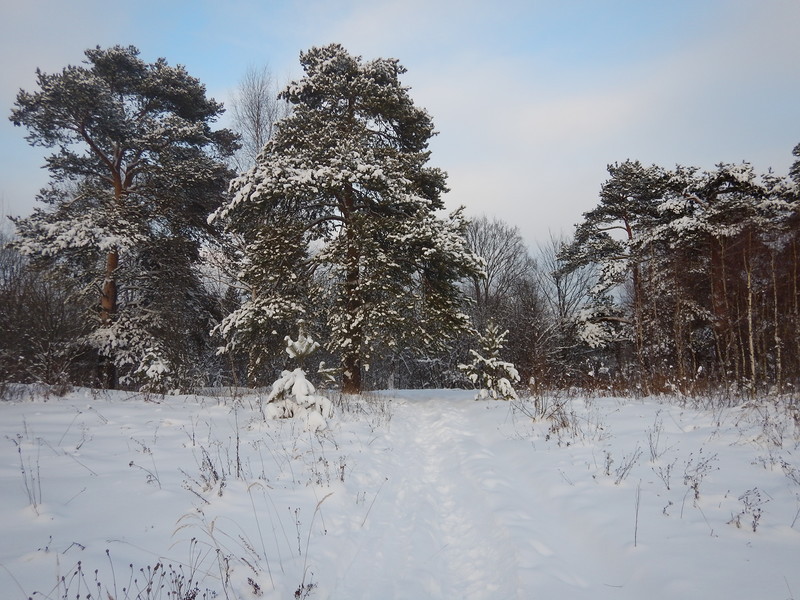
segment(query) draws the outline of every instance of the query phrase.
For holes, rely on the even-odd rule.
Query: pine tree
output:
[[[292,370],[283,370],[280,377],[272,384],[271,391],[267,398],[264,413],[267,418],[284,418],[303,417],[309,430],[320,430],[327,426],[325,419],[333,415],[333,406],[330,400],[324,396],[316,395],[316,388],[307,378],[306,372],[300,365],[302,361],[317,350],[319,344],[306,334],[301,322],[297,340],[292,340],[290,336],[285,337],[285,352],[297,366]]]
[[[469,325],[460,309],[462,297],[456,281],[479,271],[481,261],[466,249],[463,238],[465,223],[459,210],[444,221],[435,214],[444,206],[440,195],[446,191],[444,172],[428,166],[428,142],[434,132],[430,115],[416,107],[398,78],[406,71],[394,59],[361,60],[334,44],[300,54],[306,77],[289,85],[281,95],[293,105],[293,113],[279,123],[276,134],[266,145],[254,168],[231,183],[232,200],[216,214],[230,232],[246,239],[241,276],[250,296],[244,306],[221,324],[229,350],[260,337],[262,348],[268,338],[281,339],[302,318],[311,324],[325,317],[329,350],[341,355],[343,392],[359,393],[363,386],[362,375],[375,351],[385,353],[407,348],[423,351],[439,350],[448,339]]]
[[[749,164],[721,164],[707,172],[680,166],[669,172],[655,167],[645,170],[636,163],[611,171],[612,177],[602,188],[600,206],[586,214],[573,243],[562,254],[566,272],[581,264],[596,263],[601,270],[594,298],[584,309],[579,318],[585,341],[594,347],[615,346],[618,366],[631,362],[623,352],[626,339],[634,342],[635,364],[638,382],[643,390],[663,390],[677,386],[690,392],[700,371],[705,381],[753,391],[766,384],[780,391],[796,375],[800,345],[797,341],[798,305],[798,206],[796,181],[769,173],[759,178]],[[607,232],[619,226],[623,235],[611,236]]]
[[[672,290],[661,284],[657,296],[673,296],[675,320],[672,325],[679,369],[691,359],[691,368],[714,366],[724,382],[755,385],[769,375],[780,385],[785,359],[783,339],[792,339],[791,318],[779,318],[780,314],[791,315],[789,285],[792,260],[791,242],[794,231],[790,223],[798,205],[792,201],[791,181],[773,174],[758,177],[749,163],[719,164],[714,171],[699,173],[694,169],[678,169],[674,178],[682,180],[680,197],[668,199],[660,206],[662,221],[642,242],[651,248],[650,256],[661,257],[660,264],[672,268]]]
[[[509,330],[501,331],[496,323],[491,321],[487,324],[485,334],[478,334],[480,351],[470,350],[472,357],[472,362],[468,364],[462,364],[458,367],[478,389],[477,400],[489,397],[496,399],[509,400],[518,398],[512,385],[520,381],[519,374],[513,364],[502,360],[500,356]]]
[[[608,167],[610,177],[601,187],[599,205],[584,214],[584,219],[576,228],[575,236],[571,244],[562,249],[559,258],[565,274],[592,263],[597,269],[597,281],[590,293],[591,298],[578,317],[580,328],[579,334],[583,341],[593,348],[603,348],[625,341],[633,342],[639,372],[643,375],[649,371],[652,362],[648,352],[649,337],[644,327],[647,301],[650,296],[647,286],[647,274],[643,269],[643,259],[640,255],[638,241],[658,222],[659,214],[657,208],[673,184],[668,172],[657,166],[644,167],[640,162],[628,160]],[[627,306],[622,306],[617,300],[620,289],[628,289]]]
[[[56,149],[46,160],[52,183],[38,197],[49,207],[36,209],[30,218],[16,220],[21,252],[47,257],[66,269],[88,289],[100,290],[90,342],[112,363],[107,372],[107,385],[148,383],[162,389],[184,379],[196,358],[192,351],[206,345],[207,336],[196,334],[209,325],[210,304],[196,268],[202,242],[210,237],[207,215],[219,206],[229,174],[224,161],[236,148],[235,136],[226,129],[213,131],[210,126],[223,111],[222,105],[206,97],[204,86],[181,66],[170,67],[163,58],[149,64],[141,60],[135,47],[87,49],[85,63],[50,75],[37,70],[37,92],[19,91],[10,120],[28,129],[27,140],[33,145]]]

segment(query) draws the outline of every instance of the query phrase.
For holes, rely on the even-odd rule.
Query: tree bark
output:
[[[728,298],[725,263],[726,257],[724,239],[711,239],[710,270],[712,327],[714,331],[717,350],[717,357],[724,380],[728,379],[727,374],[731,365],[731,350],[733,333],[731,326],[731,318]],[[737,369],[736,378],[739,374]]]
[[[118,252],[114,251],[107,254],[106,261],[106,266],[105,277],[100,300],[101,313],[100,314],[102,325],[110,325],[113,317],[117,310],[117,296],[116,271],[118,266],[119,258]]]
[[[791,303],[792,316],[791,323],[785,338],[789,339],[794,338],[794,371],[796,375],[800,370],[800,285],[797,284],[800,280],[800,252],[798,252],[798,242],[796,238],[791,244],[792,265],[791,268],[791,285],[790,287],[792,296]]]
[[[345,350],[343,357],[342,392],[348,394],[360,394],[362,390],[361,357],[362,333],[363,326],[360,313],[362,305],[359,289],[359,256],[354,233],[349,227],[347,232],[348,240],[346,278],[344,287],[346,298],[346,309],[348,317],[348,331],[349,345]]]
[[[347,241],[346,267],[344,288],[345,296],[345,308],[347,315],[349,344],[344,350],[342,360],[342,392],[348,394],[360,394],[362,390],[362,355],[363,321],[361,317],[362,301],[359,288],[360,280],[359,258],[360,258],[357,235],[353,221],[353,216],[355,200],[352,189],[347,189],[344,198],[343,215],[346,229],[345,234]]]
[[[106,259],[106,272],[100,298],[100,319],[103,326],[110,326],[112,322],[113,317],[117,311],[117,295],[116,270],[118,266],[119,258],[118,252],[114,251],[108,253]],[[118,384],[117,370],[113,358],[107,357],[102,359],[99,365],[99,376],[104,385],[107,389],[116,389]]]
[[[770,259],[770,264],[772,283],[772,292],[773,310],[772,314],[773,322],[773,337],[775,352],[775,383],[778,393],[782,393],[783,379],[783,374],[782,341],[780,331],[780,319],[779,300],[778,283],[776,259],[776,251],[772,249]]]
[[[754,314],[753,299],[754,293],[752,277],[752,267],[748,251],[750,247],[746,247],[743,251],[743,260],[746,276],[746,288],[747,292],[746,303],[747,341],[749,372],[751,385],[755,386],[757,382],[757,369],[755,345],[754,318]]]
[[[105,274],[100,296],[100,319],[102,327],[110,327],[118,307],[117,269],[119,264],[119,253],[116,249],[106,254]],[[125,187],[123,173],[121,168],[122,154],[118,146],[114,153],[115,160],[111,162],[88,135],[83,136],[96,155],[100,157],[109,167],[111,171],[114,194],[114,204],[121,205],[125,192]],[[116,389],[118,382],[116,365],[112,357],[104,357],[99,366],[100,376],[107,389]]]

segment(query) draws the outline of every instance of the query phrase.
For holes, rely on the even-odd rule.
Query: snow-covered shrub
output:
[[[333,407],[331,401],[327,398],[316,394],[316,388],[307,378],[304,370],[298,367],[293,370],[285,370],[281,373],[281,377],[273,383],[271,391],[266,400],[265,416],[272,419],[297,417],[305,419],[308,429],[317,431],[327,427],[326,418],[332,417]],[[319,347],[318,343],[305,335],[301,329],[298,340],[294,341],[287,335],[285,339],[287,346],[285,350],[292,359],[300,360],[310,354]]]
[[[519,382],[520,377],[513,363],[507,362],[500,359],[500,352],[503,348],[508,331],[500,332],[499,328],[494,322],[489,322],[486,329],[486,333],[478,336],[481,349],[480,353],[475,350],[470,350],[473,360],[468,364],[459,364],[458,367],[475,386],[478,390],[476,400],[488,398],[508,400],[518,398],[512,385]]]

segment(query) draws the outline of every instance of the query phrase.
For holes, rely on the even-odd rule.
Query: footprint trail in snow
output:
[[[370,444],[372,451],[382,455],[382,460],[369,462],[377,471],[360,476],[366,485],[370,478],[383,479],[378,491],[366,500],[362,535],[352,544],[338,557],[341,567],[330,597],[391,598],[465,598],[474,600],[496,598],[526,598],[540,585],[550,586],[553,579],[580,595],[588,586],[582,574],[575,574],[558,556],[553,544],[580,543],[579,539],[570,539],[570,532],[551,524],[537,532],[540,523],[558,518],[560,509],[537,493],[533,484],[518,485],[525,475],[524,464],[497,464],[493,445],[519,444],[518,440],[508,440],[506,435],[475,425],[487,404],[464,401],[463,396],[457,401],[438,399],[396,402],[390,427]],[[526,462],[535,459],[530,448],[521,447]],[[554,511],[545,519],[541,519],[542,511]]]

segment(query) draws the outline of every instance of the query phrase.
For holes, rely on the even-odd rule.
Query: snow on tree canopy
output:
[[[264,413],[266,418],[303,418],[306,422],[307,429],[314,431],[325,429],[327,425],[326,418],[330,418],[333,414],[333,405],[329,399],[315,394],[316,388],[307,378],[305,371],[299,367],[292,370],[286,370],[282,371],[280,378],[275,381],[267,398]],[[293,358],[302,358],[308,356],[318,348],[319,344],[301,331],[296,342],[287,335],[285,351]]]
[[[576,321],[582,342],[593,349],[605,348],[635,357],[636,376],[644,383],[673,378],[689,382],[702,366],[717,377],[750,386],[759,381],[772,379],[779,388],[792,361],[786,351],[787,341],[797,339],[797,180],[769,173],[758,177],[750,164],[719,164],[711,171],[679,166],[670,171],[630,161],[609,166],[609,179],[602,185],[599,205],[585,214],[572,243],[559,254],[564,273],[588,264],[596,269],[597,282]]]
[[[512,363],[504,361],[499,357],[509,330],[501,332],[497,324],[490,321],[487,325],[485,334],[479,334],[480,352],[470,349],[473,359],[471,363],[458,365],[458,367],[478,390],[476,400],[487,398],[510,400],[518,398],[512,384],[520,382],[520,376]]]
[[[118,46],[86,50],[86,62],[49,75],[37,70],[37,92],[20,91],[10,118],[15,125],[26,126],[30,144],[55,149],[45,160],[52,182],[37,198],[50,207],[46,210],[37,209],[29,218],[16,220],[19,250],[29,255],[48,259],[87,289],[99,292],[95,311],[86,310],[94,332],[85,340],[110,361],[106,384],[142,385],[161,390],[179,386],[186,377],[175,365],[199,362],[187,357],[197,348],[196,330],[208,330],[210,318],[205,292],[196,268],[202,244],[209,239],[208,215],[219,206],[229,175],[224,160],[236,149],[235,135],[225,129],[213,131],[209,125],[222,113],[222,105],[205,96],[205,87],[180,66],[170,67],[163,58],[149,64],[142,61],[136,48]]]
[[[294,106],[292,113],[278,124],[277,133],[265,146],[252,169],[230,182],[231,199],[210,218],[246,242],[241,278],[249,296],[236,319],[237,326],[224,328],[228,349],[246,346],[293,330],[300,320],[323,322],[329,332],[327,349],[341,357],[344,392],[359,392],[373,352],[399,347],[424,352],[440,351],[453,336],[468,327],[468,318],[459,310],[464,297],[456,282],[480,272],[481,262],[464,244],[464,220],[459,210],[443,220],[435,212],[443,208],[442,193],[446,191],[444,172],[428,165],[428,142],[434,131],[430,115],[416,107],[398,77],[405,71],[394,59],[361,60],[334,44],[300,54],[306,77],[289,85],[280,95]],[[271,305],[294,308],[273,313],[274,318],[258,319],[253,312],[267,297]]]

